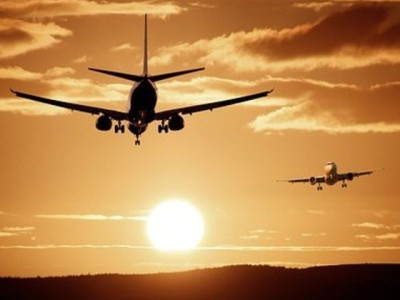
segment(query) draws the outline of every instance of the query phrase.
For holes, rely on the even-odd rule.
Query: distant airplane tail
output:
[[[143,75],[137,75],[124,73],[108,70],[93,68],[89,68],[89,70],[125,79],[132,81],[139,82],[144,79],[148,79],[154,82],[166,79],[183,75],[194,72],[200,71],[205,69],[205,67],[167,73],[155,75],[148,75],[148,42],[147,19],[147,14],[145,14],[144,33],[144,46],[143,69]]]

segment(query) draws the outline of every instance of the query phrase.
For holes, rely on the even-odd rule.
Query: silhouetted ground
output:
[[[7,299],[400,299],[400,264],[365,264],[363,265],[347,265],[316,267],[304,269],[288,269],[281,267],[259,266],[231,266],[212,269],[206,269],[183,272],[146,275],[91,275],[21,279],[15,278],[0,278],[0,299]]]

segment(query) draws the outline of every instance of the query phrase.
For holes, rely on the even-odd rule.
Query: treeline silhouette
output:
[[[144,275],[122,275],[112,274],[35,278],[0,278],[0,299],[7,299],[177,299],[308,299],[400,299],[400,264],[363,264],[361,265],[347,265],[312,267],[304,269],[296,269],[280,267],[240,265],[173,273],[148,274]]]

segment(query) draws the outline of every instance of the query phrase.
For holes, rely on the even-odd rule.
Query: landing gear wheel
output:
[[[117,134],[120,130],[122,134],[123,133],[125,132],[125,125],[121,125],[120,122],[118,125],[117,123],[114,127],[115,134],[116,132]]]
[[[168,125],[164,125],[163,123],[159,125],[158,126],[158,133],[160,133],[160,134],[164,131],[166,133],[168,133]]]

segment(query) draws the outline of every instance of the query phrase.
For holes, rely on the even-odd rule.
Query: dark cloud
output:
[[[2,47],[6,44],[12,44],[20,42],[28,42],[32,40],[33,38],[30,34],[20,29],[16,28],[8,28],[6,29],[0,30],[0,47]]]
[[[279,31],[251,44],[246,45],[250,50],[267,56],[274,59],[288,59],[293,58],[331,55],[340,51],[349,49],[354,52],[367,52],[372,49],[375,50],[383,48],[395,48],[400,51],[400,21],[392,16],[399,7],[394,5],[390,6],[382,5],[363,5],[361,6],[353,6],[342,11],[335,12],[312,25],[304,25],[291,29]]]

